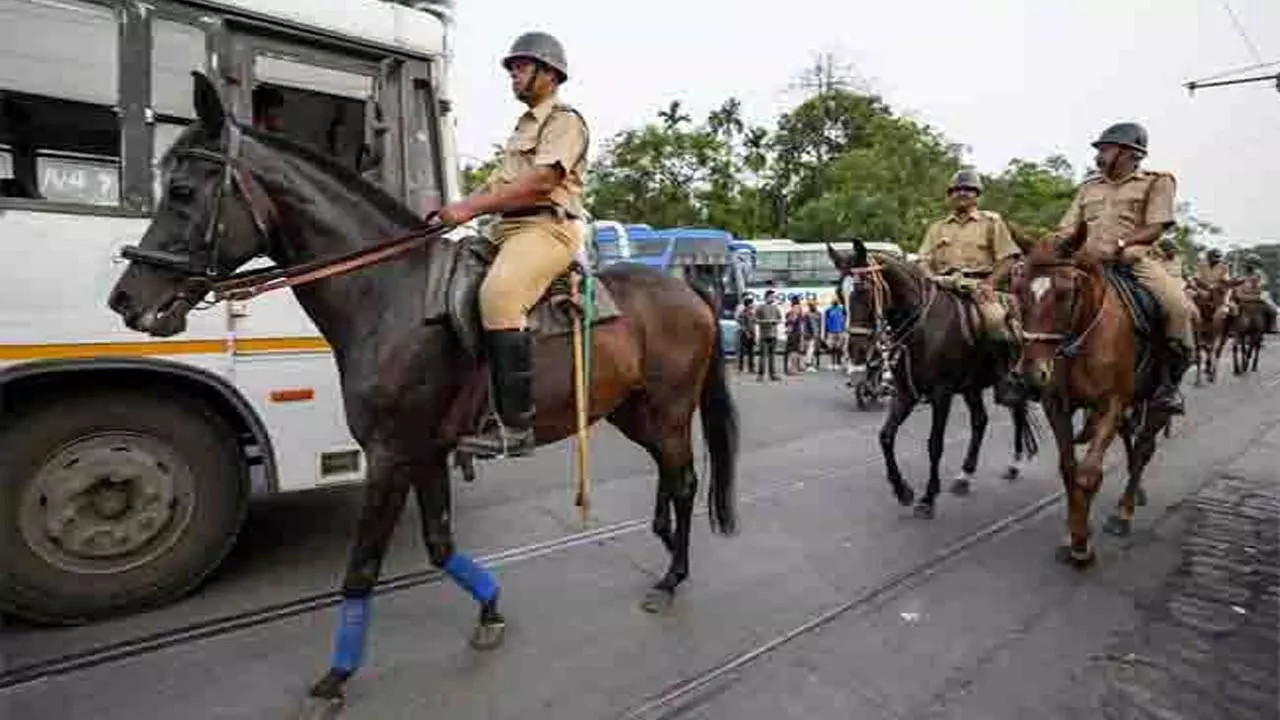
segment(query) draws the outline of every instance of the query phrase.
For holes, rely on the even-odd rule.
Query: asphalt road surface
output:
[[[646,455],[607,428],[593,436],[594,528],[610,528],[573,544],[552,542],[583,531],[572,503],[571,444],[546,449],[535,458],[486,465],[475,485],[458,485],[455,523],[460,548],[495,558],[509,627],[503,648],[482,654],[466,645],[475,610],[470,598],[449,582],[423,582],[376,597],[368,665],[351,683],[343,718],[983,718],[1125,717],[1276,718],[1275,668],[1275,499],[1280,441],[1280,363],[1265,355],[1259,373],[1187,390],[1189,408],[1147,471],[1148,506],[1139,508],[1131,538],[1098,534],[1099,565],[1081,574],[1053,562],[1053,551],[1064,530],[1055,453],[1049,441],[1017,482],[998,479],[1012,448],[1006,412],[996,406],[971,496],[941,495],[936,520],[918,520],[891,500],[876,440],[880,412],[859,412],[837,376],[826,372],[765,385],[734,379],[744,427],[739,482],[741,533],[733,539],[711,536],[704,515],[695,519],[690,576],[669,612],[651,616],[638,607],[643,591],[666,570],[667,554],[647,529],[656,478]],[[220,573],[188,600],[146,615],[67,631],[7,625],[0,632],[0,719],[292,718],[308,686],[328,664],[336,613],[331,606],[201,638],[111,660],[102,647],[332,591],[340,578],[358,507],[357,491],[341,490],[275,499],[256,508],[240,545]],[[915,488],[923,487],[928,413],[923,407],[903,426],[899,459]],[[385,570],[387,576],[427,569],[415,517],[405,515]],[[955,404],[943,471],[957,471],[967,436],[968,414]],[[1122,477],[1110,469],[1095,507],[1095,529],[1117,498]],[[1195,578],[1222,566],[1245,570],[1196,584]],[[1240,631],[1234,645],[1220,647],[1227,621]],[[1219,604],[1204,599],[1204,585],[1221,589]],[[56,664],[64,657],[90,658],[82,666]]]

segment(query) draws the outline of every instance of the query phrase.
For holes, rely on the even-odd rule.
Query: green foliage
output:
[[[751,126],[743,120],[740,101],[731,98],[697,122],[678,99],[671,102],[643,126],[622,131],[609,140],[588,173],[587,206],[594,217],[662,226],[707,226],[727,229],[740,237],[784,237],[816,241],[850,237],[894,242],[915,250],[929,224],[946,215],[945,189],[951,175],[960,168],[964,148],[928,125],[896,113],[876,94],[857,90],[858,84],[836,74],[834,58],[827,57],[808,71],[801,86],[814,92],[779,118],[773,128]],[[998,212],[1034,238],[1056,228],[1078,188],[1076,172],[1065,158],[1057,154],[1036,162],[1015,157],[996,175],[985,175],[981,207]],[[1190,264],[1206,240],[1222,231],[1195,216],[1187,203],[1181,203],[1174,235]],[[493,159],[481,166],[463,168],[466,191],[478,188],[497,161]]]

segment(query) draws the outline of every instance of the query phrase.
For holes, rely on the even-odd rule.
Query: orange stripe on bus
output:
[[[272,402],[289,402],[308,401],[313,399],[315,394],[314,389],[310,388],[298,388],[290,389],[274,390],[270,392],[269,397]]]
[[[226,340],[190,340],[90,343],[42,344],[0,344],[0,361],[137,356],[157,356],[207,354],[223,354],[232,346],[239,353],[282,351],[329,351],[330,347],[322,337],[278,337],[274,338],[236,338],[233,344]]]

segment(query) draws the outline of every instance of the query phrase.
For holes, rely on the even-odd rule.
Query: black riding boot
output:
[[[533,388],[534,375],[533,362],[533,334],[523,330],[497,330],[484,333],[492,380],[494,402],[500,422],[491,423],[481,434],[460,438],[458,449],[483,458],[528,455],[532,454],[537,445],[533,425],[535,414]]]
[[[1166,374],[1163,382],[1152,399],[1153,405],[1174,415],[1182,415],[1185,411],[1183,399],[1180,390],[1180,386],[1183,376],[1191,364],[1191,351],[1176,340],[1170,340],[1166,350]]]

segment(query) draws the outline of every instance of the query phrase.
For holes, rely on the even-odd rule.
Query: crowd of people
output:
[[[767,372],[771,380],[782,380],[776,365],[776,357],[781,349],[784,374],[791,375],[820,371],[822,354],[829,355],[831,369],[844,369],[844,356],[847,343],[847,311],[834,297],[826,309],[819,308],[817,296],[811,294],[803,299],[797,294],[788,295],[784,311],[783,301],[774,289],[766,289],[762,304],[757,305],[753,295],[746,296],[736,318],[739,326],[737,355],[739,372],[755,373],[758,380],[763,381]],[[779,349],[778,340],[784,337],[784,345]]]

